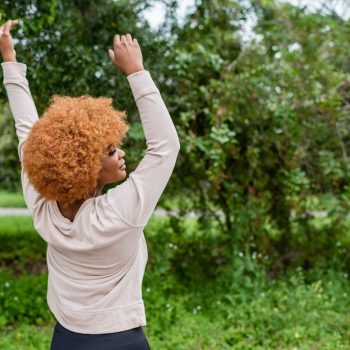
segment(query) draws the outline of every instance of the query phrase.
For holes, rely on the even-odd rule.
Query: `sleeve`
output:
[[[22,163],[23,154],[22,149],[23,145],[34,123],[39,120],[37,111],[29,89],[29,85],[26,76],[27,65],[17,62],[2,62],[3,76],[3,82],[7,93],[11,111],[15,121],[16,133],[19,139],[18,150],[19,159]],[[29,181],[27,175],[25,174],[22,165],[21,172],[21,179],[24,199],[31,214],[33,217],[33,211],[37,204],[44,199],[34,188]]]
[[[152,79],[150,74],[146,69],[127,76],[140,116],[147,145],[147,149],[144,156],[136,168],[123,183],[109,190],[105,195],[105,205],[111,206],[118,217],[128,225],[132,227],[144,227],[147,223],[153,212],[159,199],[167,184],[173,171],[180,148],[180,144],[176,130],[169,113],[158,89]]]

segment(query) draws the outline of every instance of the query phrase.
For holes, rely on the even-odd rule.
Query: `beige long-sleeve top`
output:
[[[146,153],[136,168],[122,184],[108,190],[106,194],[86,200],[79,209],[73,222],[61,214],[55,201],[46,199],[35,190],[22,167],[21,178],[24,200],[32,216],[35,229],[47,243],[48,288],[47,293],[48,306],[58,321],[69,330],[80,333],[97,334],[116,332],[147,325],[141,286],[148,257],[148,252],[143,230],[151,216],[159,199],[167,184],[173,171],[180,148],[180,142],[174,125],[159,91],[147,70],[143,70],[127,76],[140,116],[147,144]],[[38,119],[37,111],[31,95],[26,77],[26,64],[5,61],[2,65],[5,85],[19,141],[17,154],[22,161],[22,147],[32,126]]]

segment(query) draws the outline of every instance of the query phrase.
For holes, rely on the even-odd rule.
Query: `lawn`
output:
[[[5,208],[9,207],[18,208],[22,208],[26,207],[23,196],[23,192],[10,192],[2,190],[0,192],[0,208]]]

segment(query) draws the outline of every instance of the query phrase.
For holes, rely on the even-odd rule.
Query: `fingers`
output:
[[[119,34],[116,34],[114,37],[114,45],[116,45],[120,44],[120,38]]]
[[[3,31],[3,35],[10,35],[10,32],[11,28],[19,23],[19,19],[15,19],[17,20],[8,20],[5,24],[0,27],[0,31],[1,30]]]
[[[112,61],[113,62],[114,62],[115,56],[114,55],[114,51],[110,49],[108,51],[109,56]]]
[[[130,43],[132,43],[132,39],[131,34],[126,34],[126,40]]]
[[[126,36],[124,35],[122,35],[121,38],[121,43],[125,45],[127,42]]]
[[[133,44],[137,44],[138,46],[138,42],[136,38],[132,38],[131,34],[127,33],[126,35],[121,35],[121,36],[118,34],[115,35],[114,38],[113,42],[114,46],[118,46],[118,45],[122,44],[126,45],[128,43]]]
[[[4,25],[3,35],[8,35],[10,34],[9,30],[10,31],[11,24],[11,20],[8,20]]]

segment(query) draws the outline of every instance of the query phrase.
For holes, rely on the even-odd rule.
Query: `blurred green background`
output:
[[[53,94],[109,96],[115,100],[115,107],[127,111],[130,129],[124,149],[131,169],[136,167],[146,147],[139,116],[126,78],[110,63],[107,52],[114,34],[130,33],[137,38],[142,49],[144,64],[159,88],[178,131],[181,148],[173,174],[157,208],[176,210],[165,217],[153,216],[144,231],[150,253],[142,288],[148,325],[144,329],[152,349],[350,349],[349,295],[350,253],[350,162],[350,4],[348,0],[321,1],[233,0],[219,1],[134,0],[130,1],[50,0],[19,1],[1,0],[2,22],[9,18],[22,18],[23,24],[13,32],[18,61],[27,64],[31,91],[41,116]],[[0,216],[0,349],[49,349],[55,320],[46,303],[47,273],[45,256],[46,244],[35,231],[30,216]],[[7,102],[6,90],[0,85],[0,207],[25,207],[22,193],[15,127]],[[180,16],[178,8],[184,8],[184,3],[192,5]],[[159,22],[160,8],[164,11],[164,19]]]

